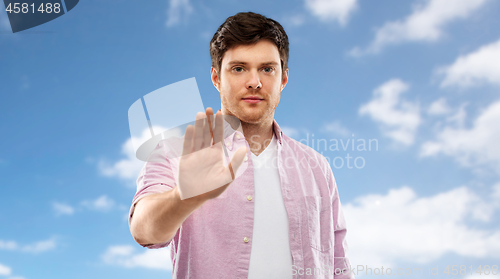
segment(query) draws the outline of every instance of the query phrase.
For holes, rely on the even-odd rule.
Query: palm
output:
[[[194,127],[190,125],[186,128],[183,147],[183,153],[179,163],[179,188],[182,199],[187,199],[192,197],[196,197],[203,200],[213,198],[221,194],[234,179],[234,174],[241,163],[246,152],[246,148],[241,148],[234,154],[233,159],[227,168],[224,163],[224,153],[222,144],[223,140],[223,124],[222,114],[217,113],[215,119],[215,126],[212,130],[213,111],[209,107],[207,110],[207,117],[202,113],[197,114]],[[214,143],[212,145],[212,133]]]

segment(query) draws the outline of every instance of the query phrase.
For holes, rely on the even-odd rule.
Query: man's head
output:
[[[210,50],[212,61],[211,75],[214,85],[220,93],[223,113],[236,116],[242,121],[255,124],[264,121],[271,121],[274,117],[274,111],[280,100],[281,91],[285,86],[288,80],[288,38],[282,26],[277,22],[258,14],[250,13],[239,13],[228,18],[218,29],[210,42]],[[257,98],[261,100],[252,101],[248,98]]]
[[[227,18],[225,22],[220,26],[210,42],[210,52],[212,63],[212,67],[219,73],[223,57],[226,51],[235,46],[242,45],[249,45],[254,44],[263,39],[269,40],[275,44],[278,49],[280,56],[282,74],[288,68],[289,46],[288,36],[282,26],[276,21],[259,14],[251,12],[239,13],[233,16]]]

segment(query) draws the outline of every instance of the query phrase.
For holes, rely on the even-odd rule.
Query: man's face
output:
[[[214,68],[211,69],[212,81],[220,93],[223,114],[232,115],[238,118],[243,122],[257,124],[267,120],[274,119],[274,111],[279,103],[281,92],[288,80],[288,68],[282,78],[279,52],[277,47],[271,42],[267,40],[262,40],[252,45],[242,45],[234,47],[226,51],[223,57],[220,73],[217,73]]]

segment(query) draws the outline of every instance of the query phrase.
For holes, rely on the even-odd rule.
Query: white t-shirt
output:
[[[289,240],[288,217],[283,200],[280,183],[280,179],[277,164],[277,144],[275,135],[273,133],[273,139],[263,152],[256,157],[252,152],[252,160],[254,168],[254,179],[255,193],[253,198],[254,204],[254,218],[253,235],[248,278],[252,279],[257,278],[292,278],[292,260]]]

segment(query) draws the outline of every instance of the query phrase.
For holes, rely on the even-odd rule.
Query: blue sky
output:
[[[440,278],[446,265],[465,265],[469,273],[456,278],[500,278],[474,274],[479,265],[500,265],[500,95],[500,2],[492,0],[379,0],[226,1],[171,0],[167,1],[82,1],[68,14],[40,26],[15,34],[11,33],[6,11],[0,13],[0,130],[0,167],[2,198],[0,205],[0,278],[170,278],[168,250],[147,251],[134,242],[129,232],[126,217],[135,190],[134,182],[141,165],[126,144],[130,137],[127,115],[128,107],[143,95],[174,82],[195,77],[205,106],[220,109],[219,94],[210,82],[209,40],[226,17],[242,11],[255,11],[277,20],[286,28],[290,41],[290,78],[274,117],[289,136],[312,145],[312,138],[326,140],[328,148],[316,147],[332,164],[347,219],[351,262],[355,266],[406,268],[423,268],[424,274],[417,278],[437,278],[427,274],[427,267],[440,265]],[[358,143],[372,139],[379,145],[368,150],[357,150]],[[351,145],[344,151],[340,142]],[[339,151],[330,144],[339,143]]]

